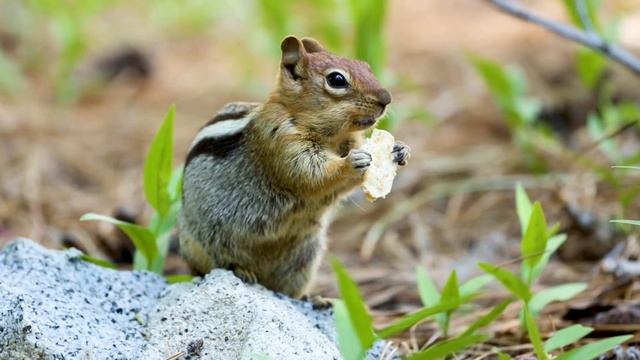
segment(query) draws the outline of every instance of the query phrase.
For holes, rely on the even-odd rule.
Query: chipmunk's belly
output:
[[[274,187],[255,167],[247,166],[240,156],[235,162],[214,162],[209,159],[194,159],[185,172],[183,192],[183,208],[181,218],[181,234],[187,232],[196,242],[201,244],[211,259],[214,267],[225,267],[231,264],[253,267],[259,267],[261,272],[269,272],[285,266],[302,266],[320,250],[324,247],[324,243],[318,244],[326,226],[327,205],[298,198],[285,192],[274,192]]]

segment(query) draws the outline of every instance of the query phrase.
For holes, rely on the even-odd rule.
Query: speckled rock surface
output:
[[[0,359],[118,359],[131,358],[130,354],[137,354],[145,347],[145,341],[141,334],[142,326],[135,318],[136,314],[145,315],[154,307],[160,294],[167,286],[162,278],[151,273],[115,271],[95,266],[81,260],[77,250],[59,251],[48,250],[28,240],[20,239],[11,243],[0,252]]]
[[[316,311],[307,303],[276,294],[258,285],[247,285],[227,271],[215,270],[205,278],[194,282],[168,286],[159,275],[141,272],[116,271],[99,267],[82,261],[79,252],[74,250],[60,251],[48,250],[28,240],[20,239],[13,242],[0,252],[0,359],[165,359],[179,354],[181,359],[340,359],[331,310]],[[369,353],[368,359],[378,359],[384,343],[380,342]]]
[[[271,359],[337,359],[342,358],[335,343],[332,327],[331,311],[313,311],[309,303],[298,301],[285,301],[264,288],[246,285],[230,272],[223,270],[215,270],[195,286],[184,286],[179,289],[172,289],[172,294],[161,301],[157,309],[151,313],[147,332],[149,343],[142,359],[156,359],[165,358],[182,351],[187,352],[189,345],[200,340],[203,345],[200,352],[201,358],[212,359],[252,359],[266,355]],[[171,338],[170,342],[165,340]]]

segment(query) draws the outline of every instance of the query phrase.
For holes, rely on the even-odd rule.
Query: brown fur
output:
[[[203,140],[193,146],[185,172],[183,208],[180,224],[181,248],[186,259],[198,272],[206,272],[215,267],[229,268],[246,281],[257,281],[269,288],[297,298],[305,293],[326,246],[325,235],[329,209],[342,197],[360,184],[371,156],[358,149],[363,139],[363,131],[374,124],[383,113],[390,100],[390,94],[382,88],[366,63],[342,58],[327,52],[316,40],[287,37],[282,43],[282,60],[276,85],[265,104],[247,106],[228,105],[215,119],[250,118],[242,132]],[[349,86],[344,90],[330,87],[324,78],[332,68],[348,76]],[[225,148],[215,148],[215,143]]]

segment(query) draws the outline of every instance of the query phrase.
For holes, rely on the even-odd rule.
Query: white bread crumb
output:
[[[392,154],[394,143],[394,138],[389,132],[382,130],[374,129],[370,137],[365,142],[362,149],[368,152],[372,157],[372,162],[369,168],[365,173],[362,188],[368,200],[372,202],[379,198],[384,198],[391,190],[393,181],[396,175],[397,165],[393,160]]]

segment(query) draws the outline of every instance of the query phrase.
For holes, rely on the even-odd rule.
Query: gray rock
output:
[[[81,254],[78,250],[58,251],[48,250],[28,240],[20,239],[8,245],[0,254],[0,359],[124,359],[140,352],[145,345],[145,341],[141,334],[142,326],[136,319],[137,314],[145,315],[153,308],[166,285],[162,278],[152,273],[116,271],[95,266],[79,259]]]
[[[147,333],[149,342],[146,350],[143,354],[142,359],[157,359],[166,358],[182,351],[187,352],[189,344],[202,339],[201,357],[209,359],[253,359],[265,355],[271,359],[341,359],[332,331],[331,311],[316,312],[311,309],[310,304],[299,301],[285,301],[262,287],[246,285],[229,271],[215,270],[195,286],[172,289],[172,294],[160,302],[156,310],[151,313]]]
[[[26,239],[18,239],[0,252],[0,359],[165,359],[171,356],[184,359],[340,359],[331,310],[315,311],[308,302],[291,299],[256,285],[245,284],[228,271],[216,270],[204,278],[193,282],[168,286],[161,276],[145,272],[113,271],[81,261],[79,250],[60,251],[48,250]],[[368,354],[370,359],[378,359],[384,343],[380,341]]]

